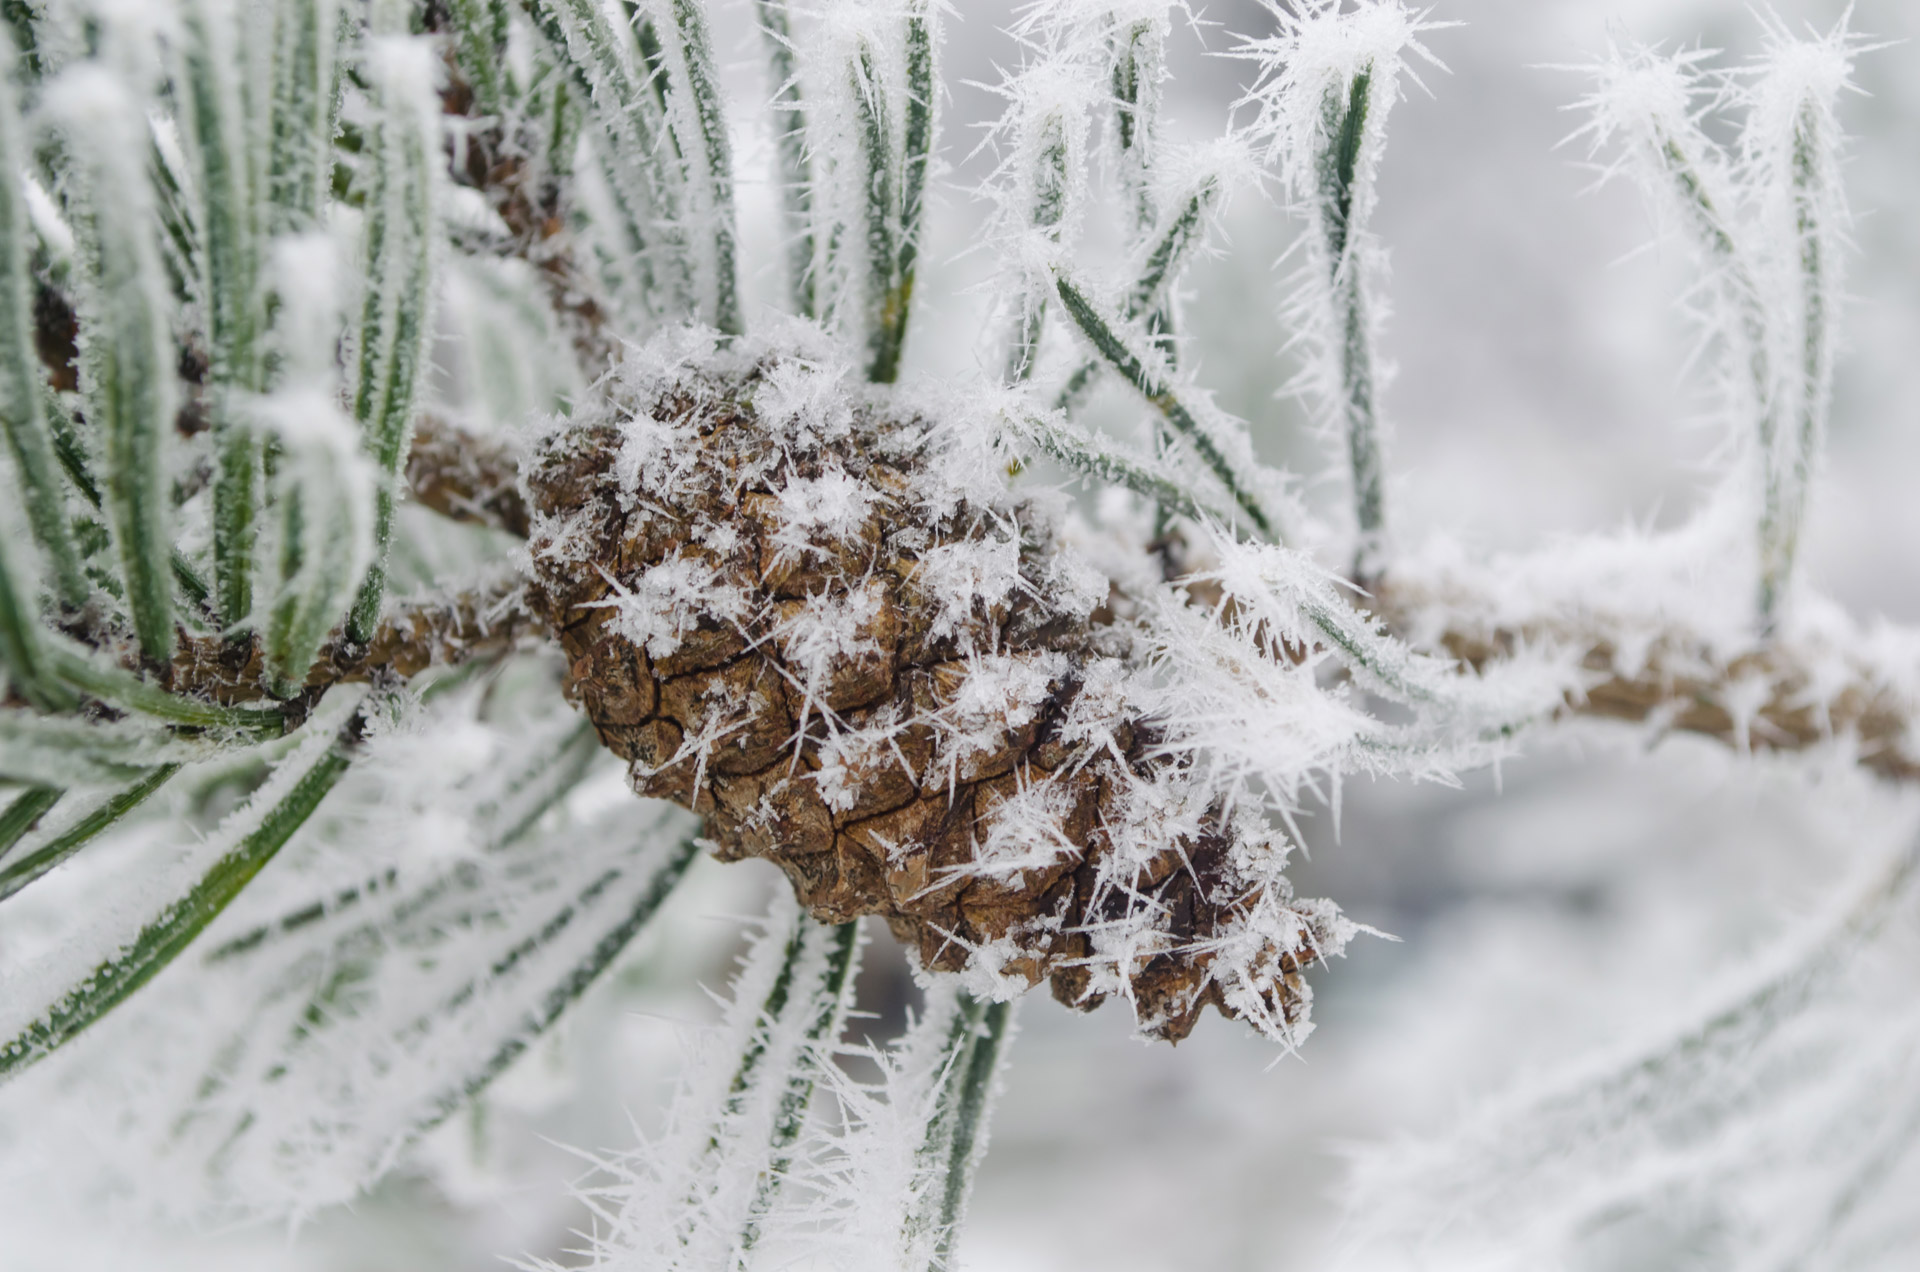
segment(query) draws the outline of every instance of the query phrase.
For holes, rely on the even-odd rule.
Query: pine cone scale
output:
[[[635,789],[705,814],[720,858],[764,857],[783,869],[802,904],[824,922],[878,914],[930,971],[965,973],[979,988],[1004,995],[1048,981],[1059,999],[1084,1009],[1117,992],[1131,999],[1144,1032],[1178,1040],[1208,1002],[1283,1034],[1303,1017],[1306,994],[1296,969],[1323,935],[1289,901],[1277,869],[1254,879],[1232,860],[1234,812],[1193,780],[1126,695],[1125,635],[1114,623],[1109,586],[1064,590],[1049,522],[1028,505],[942,486],[934,428],[863,402],[823,421],[762,418],[755,397],[777,359],[712,371],[685,364],[613,387],[612,421],[567,424],[545,440],[529,468],[535,601],[562,639],[572,695],[630,770]],[[1262,904],[1280,916],[1272,930],[1248,930]]]

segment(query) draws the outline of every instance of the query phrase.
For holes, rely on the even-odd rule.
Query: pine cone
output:
[[[975,990],[1004,997],[1048,979],[1059,1000],[1088,1009],[1114,992],[1130,999],[1143,1032],[1178,1041],[1208,1002],[1290,1042],[1301,1035],[1309,995],[1301,964],[1342,944],[1347,925],[1327,903],[1295,901],[1280,868],[1286,852],[1260,819],[1212,795],[1131,702],[1140,680],[1128,627],[1114,618],[1107,579],[1061,546],[1043,508],[1007,492],[991,437],[899,411],[879,390],[855,389],[823,359],[705,348],[666,362],[659,353],[632,353],[609,380],[603,401],[539,440],[528,464],[536,606],[542,607],[570,662],[569,689],[642,792],[702,812],[721,858],[766,857],[781,867],[814,917],[835,922],[877,913],[929,970],[965,973]]]

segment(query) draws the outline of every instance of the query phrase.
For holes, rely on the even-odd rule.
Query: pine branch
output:
[[[323,645],[306,677],[299,708],[308,706],[333,685],[391,679],[410,680],[435,667],[457,667],[510,653],[544,628],[522,603],[524,583],[515,575],[471,589],[390,607],[380,626],[362,643],[338,633]],[[204,637],[184,640],[172,666],[172,689],[184,700],[237,705],[257,701],[267,696],[262,653],[256,646],[238,663],[232,651]]]
[[[435,413],[421,415],[405,470],[411,497],[423,506],[458,522],[487,526],[523,539],[530,534],[529,514],[518,486],[517,464],[510,450],[498,441],[469,432]]]
[[[1430,643],[1476,673],[1493,669],[1523,650],[1540,659],[1558,654],[1580,669],[1581,686],[1566,695],[1562,718],[1593,718],[1654,726],[1660,733],[1679,731],[1713,739],[1743,753],[1790,754],[1834,747],[1873,775],[1898,783],[1920,782],[1920,758],[1909,747],[1920,719],[1920,697],[1908,687],[1905,670],[1871,654],[1867,643],[1836,647],[1777,638],[1728,653],[1683,626],[1670,625],[1650,631],[1645,621],[1621,622],[1616,628],[1600,615],[1577,621],[1548,617],[1523,622],[1482,620],[1475,615],[1494,612],[1487,600],[1451,583],[1443,591],[1387,576],[1378,583],[1378,604],[1395,629],[1412,633],[1436,632]]]

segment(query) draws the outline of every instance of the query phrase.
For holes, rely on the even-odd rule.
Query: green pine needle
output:
[[[127,949],[100,964],[19,1034],[0,1044],[0,1080],[13,1076],[85,1030],[164,970],[213,921],[317,809],[351,764],[346,752],[336,745],[328,747],[262,817],[258,825],[229,850],[186,892],[145,925]]]

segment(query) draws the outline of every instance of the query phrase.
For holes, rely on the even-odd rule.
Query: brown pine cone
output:
[[[1131,703],[1144,674],[1130,659],[1131,631],[1113,617],[1107,579],[1060,545],[1042,508],[1008,493],[990,429],[949,426],[897,409],[883,391],[854,386],[826,360],[779,352],[685,348],[633,352],[608,380],[604,400],[540,439],[528,465],[535,597],[570,661],[569,689],[642,792],[703,812],[721,858],[768,857],[787,873],[803,905],[824,922],[877,913],[929,970],[964,973],[975,990],[1003,998],[1047,979],[1059,1000],[1088,1009],[1114,992],[1130,999],[1143,1032],[1178,1041],[1208,1002],[1290,1043],[1301,1035],[1309,995],[1301,965],[1342,945],[1348,926],[1327,903],[1295,901],[1281,871],[1286,849],[1260,818],[1217,798]]]

